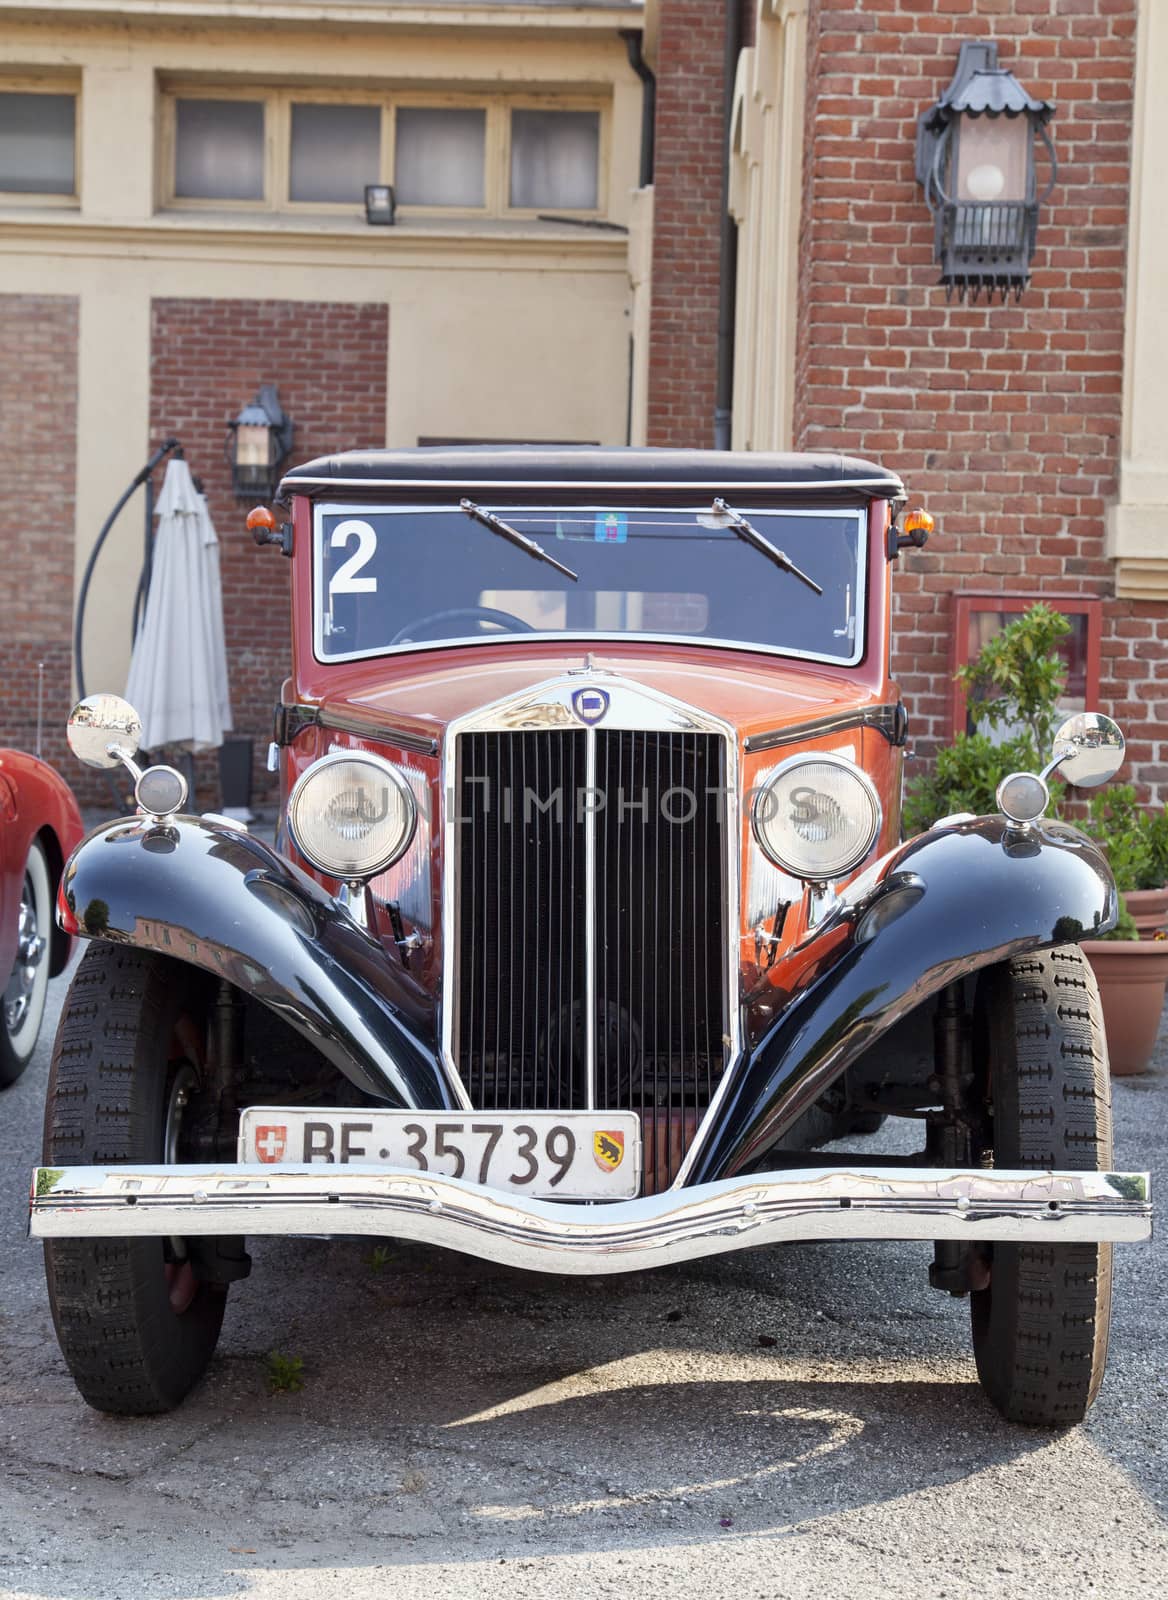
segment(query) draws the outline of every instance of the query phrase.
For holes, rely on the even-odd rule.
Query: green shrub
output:
[[[1054,733],[1062,716],[1057,703],[1066,683],[1065,665],[1055,646],[1071,630],[1068,619],[1040,601],[1005,626],[983,646],[975,661],[959,669],[955,677],[963,685],[979,720],[993,730],[1006,726],[1028,745],[1031,765],[1045,765]]]
[[[1168,854],[1164,811],[1152,812],[1139,804],[1136,788],[1129,784],[1115,786],[1093,795],[1089,803],[1087,818],[1079,824],[1104,849],[1120,892],[1160,888],[1168,879]]]
[[[1039,602],[1005,626],[957,675],[979,720],[993,730],[1005,729],[1009,735],[997,744],[986,733],[958,734],[953,744],[938,751],[932,771],[914,779],[905,793],[903,827],[910,835],[924,830],[945,815],[967,811],[979,816],[997,811],[995,793],[1000,780],[1013,771],[1039,771],[1047,762],[1054,733],[1062,716],[1057,704],[1065,684],[1065,667],[1054,647],[1071,626],[1065,617]],[[1052,807],[1057,806],[1063,786],[1051,783]]]

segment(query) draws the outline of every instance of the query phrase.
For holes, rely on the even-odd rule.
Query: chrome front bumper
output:
[[[505,1265],[559,1274],[598,1274],[635,1270],[779,1242],[832,1239],[949,1240],[1061,1243],[1144,1240],[1152,1235],[1149,1174],[863,1167],[801,1169],[725,1180],[625,1202],[575,1205],[536,1200],[454,1179],[400,1168],[252,1165],[36,1168],[30,1200],[30,1234],[47,1239],[191,1235],[364,1235],[402,1238],[453,1249]]]

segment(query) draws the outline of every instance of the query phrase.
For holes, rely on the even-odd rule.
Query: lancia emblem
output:
[[[607,692],[601,689],[588,688],[574,691],[572,695],[572,709],[579,720],[589,726],[594,725],[603,719],[609,707],[610,698]]]
[[[286,1125],[259,1125],[256,1129],[256,1151],[260,1162],[270,1164],[280,1162],[285,1154],[287,1138]]]
[[[603,1172],[614,1172],[621,1166],[625,1151],[625,1133],[620,1130],[596,1130],[593,1136],[593,1154],[597,1165]]]

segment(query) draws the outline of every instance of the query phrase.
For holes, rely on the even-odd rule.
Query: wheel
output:
[[[999,1167],[1109,1170],[1112,1162],[1110,1079],[1105,1034],[1095,976],[1079,946],[1067,945],[1018,958],[988,973],[979,988],[977,1018],[979,1043],[989,1064],[994,1164]],[[979,1379],[987,1395],[1009,1421],[1061,1428],[1081,1421],[1096,1397],[1106,1364],[1111,1298],[1111,1245],[1105,1244],[997,1245],[989,1247],[989,1285],[971,1293],[972,1334]]]
[[[0,1086],[10,1085],[23,1073],[34,1052],[44,1013],[49,977],[49,945],[52,927],[52,888],[47,861],[42,846],[34,840],[26,860],[18,920],[16,958],[3,995],[0,1029]]]
[[[170,959],[99,941],[84,954],[66,999],[52,1059],[45,1120],[44,1163],[49,1166],[151,1164],[189,1159],[191,1113],[205,1074],[206,1004],[197,974]],[[216,1240],[111,1239],[46,1240],[45,1263],[51,1309],[62,1353],[84,1400],[100,1411],[130,1415],[161,1413],[176,1406],[207,1369],[217,1342],[225,1307],[225,1285],[201,1277],[202,1262],[213,1257]]]

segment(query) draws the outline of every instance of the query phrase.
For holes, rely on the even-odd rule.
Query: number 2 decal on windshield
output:
[[[330,603],[334,595],[340,593],[377,593],[377,578],[373,575],[362,577],[357,575],[375,557],[377,545],[376,532],[368,522],[358,519],[349,519],[340,523],[330,534],[331,549],[342,549],[355,537],[358,542],[357,549],[342,563],[331,577],[328,586]]]

